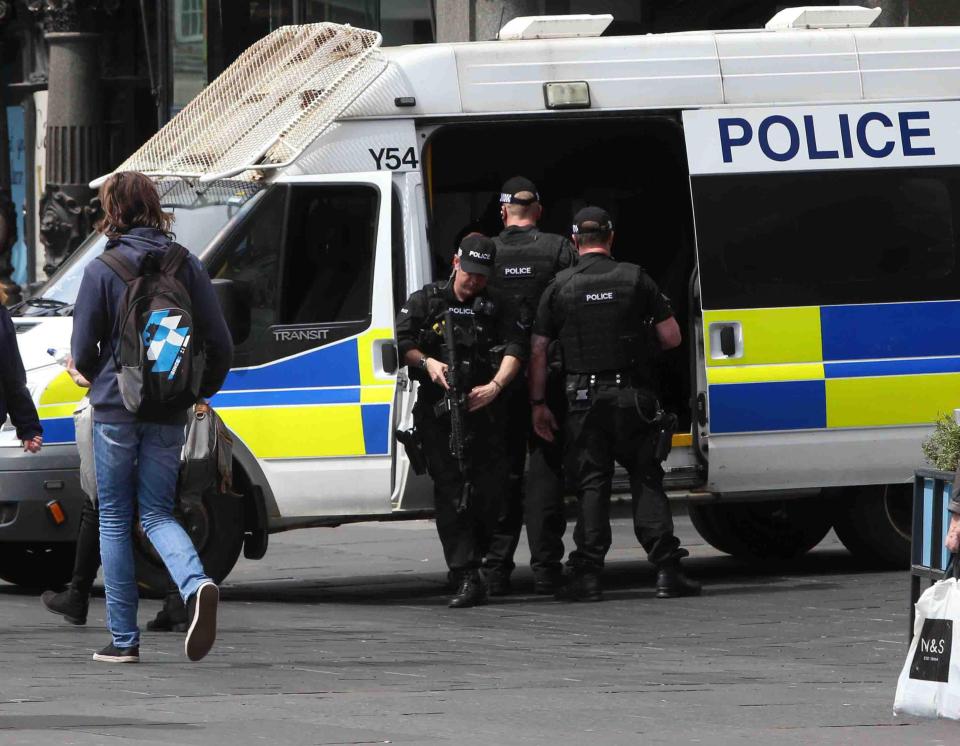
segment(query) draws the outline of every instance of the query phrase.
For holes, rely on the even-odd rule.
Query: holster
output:
[[[678,419],[675,414],[666,412],[660,410],[657,415],[659,422],[659,428],[657,431],[657,439],[654,451],[654,457],[656,461],[661,462],[666,460],[672,448],[672,438],[677,428],[678,423]]]
[[[678,418],[675,414],[667,412],[660,407],[659,402],[656,402],[656,413],[652,418],[648,418],[643,411],[638,394],[636,401],[637,411],[642,420],[653,427],[656,439],[653,456],[658,463],[666,460],[672,448],[672,438],[678,427]]]
[[[421,475],[425,473],[427,469],[427,464],[422,445],[422,439],[415,426],[408,430],[398,430],[394,433],[396,438],[404,447],[412,468],[416,474]]]

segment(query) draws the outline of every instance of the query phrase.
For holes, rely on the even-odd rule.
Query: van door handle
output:
[[[717,360],[722,359],[734,359],[744,357],[742,328],[740,322],[718,322],[710,324],[709,331],[711,359]]]
[[[382,370],[387,374],[393,374],[397,372],[399,365],[398,351],[396,346],[392,340],[386,340],[381,345],[381,362]]]
[[[731,326],[726,326],[721,329],[720,336],[720,340],[721,350],[725,356],[732,357],[736,351],[736,340],[734,328]]]

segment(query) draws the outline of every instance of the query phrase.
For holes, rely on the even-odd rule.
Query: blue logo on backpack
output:
[[[170,309],[152,311],[142,335],[144,345],[147,349],[147,359],[153,362],[152,373],[168,373],[168,379],[173,379],[178,369],[184,353],[188,347],[190,339],[190,326],[178,327],[183,315],[171,315]]]

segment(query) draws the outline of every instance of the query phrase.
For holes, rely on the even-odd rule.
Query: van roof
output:
[[[449,43],[383,48],[389,67],[340,117],[452,116],[470,114],[543,113],[545,109],[543,83],[555,81],[587,81],[593,110],[696,108],[700,107],[869,101],[950,99],[960,97],[960,28],[951,27],[773,31],[759,30],[672,33],[641,36]],[[396,98],[414,97],[415,106],[398,109]]]
[[[719,32],[691,32],[643,36],[542,39],[417,45],[381,49],[379,33],[342,25],[325,23],[282,27],[255,43],[175,117],[117,169],[208,181],[237,176],[252,180],[285,170],[338,121],[362,119],[422,119],[547,113],[546,82],[579,82],[578,86],[556,86],[583,103],[588,89],[590,111],[656,110],[729,106],[960,99],[960,27],[870,28]]]

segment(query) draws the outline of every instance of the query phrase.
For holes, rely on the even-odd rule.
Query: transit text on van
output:
[[[325,329],[306,329],[280,330],[274,329],[273,333],[276,341],[325,341],[328,337],[329,330]]]

